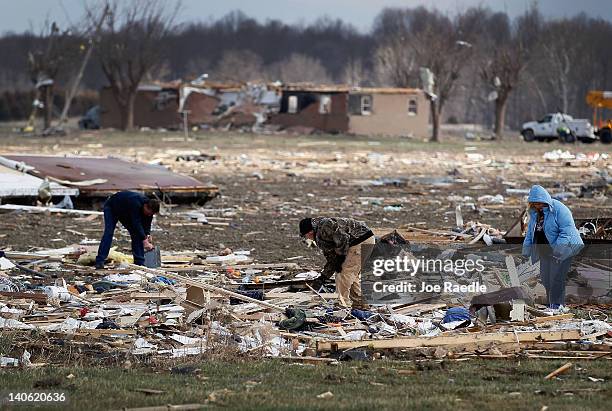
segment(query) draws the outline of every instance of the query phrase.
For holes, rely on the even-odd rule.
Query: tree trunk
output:
[[[121,125],[121,130],[130,130],[134,128],[134,108],[135,104],[136,93],[130,91],[128,95],[124,98],[120,98],[116,97],[116,100],[119,106],[120,111]],[[124,102],[125,104],[120,103]]]
[[[495,101],[495,119],[494,134],[497,139],[502,139],[503,131],[505,123],[505,116],[507,104],[508,96],[506,95],[500,95]]]
[[[430,100],[430,106],[432,121],[432,135],[430,141],[434,142],[438,142],[439,140],[440,115],[437,100]]]
[[[126,130],[132,130],[134,127],[134,110],[136,95],[137,91],[130,91],[127,101],[126,124]]]
[[[44,113],[43,117],[44,123],[44,129],[47,129],[51,127],[52,116],[53,106],[53,85],[44,86]]]

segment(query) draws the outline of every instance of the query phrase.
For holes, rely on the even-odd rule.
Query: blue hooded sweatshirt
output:
[[[544,219],[544,232],[553,252],[553,256],[562,260],[576,255],[582,248],[584,244],[576,227],[570,210],[561,202],[552,198],[548,192],[542,186],[534,185],[531,189],[528,198],[528,202],[534,202],[545,203],[549,206],[543,209]],[[537,218],[537,211],[533,208],[529,210],[530,218],[526,235],[523,244],[523,255],[531,257],[533,262],[536,262],[539,258],[534,242],[535,229]]]

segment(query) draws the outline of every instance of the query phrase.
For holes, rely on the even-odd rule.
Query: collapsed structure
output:
[[[275,130],[293,129],[297,128],[326,133],[343,133],[361,135],[426,136],[429,118],[429,104],[422,90],[405,88],[369,88],[304,84],[291,84],[223,83],[206,81],[202,83],[163,83],[140,86],[137,92],[134,111],[134,124],[138,127],[176,129],[183,127],[247,128],[253,130],[269,125]],[[121,124],[121,115],[110,88],[103,88],[100,93],[101,111],[101,126],[119,128]]]
[[[358,88],[331,86],[303,85],[297,84],[281,86],[281,104],[279,112],[270,118],[270,123],[288,127],[301,126],[331,133],[345,133],[363,135],[426,136],[429,118],[429,106],[423,92],[417,89],[397,88]]]

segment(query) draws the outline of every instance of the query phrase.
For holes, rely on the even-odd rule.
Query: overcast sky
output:
[[[248,15],[263,21],[270,19],[279,19],[287,23],[309,23],[322,16],[327,16],[341,19],[352,24],[361,30],[369,30],[374,18],[382,8],[389,6],[412,7],[423,5],[432,8],[436,8],[444,13],[453,14],[471,6],[484,5],[496,11],[506,11],[512,16],[523,13],[532,0],[364,0],[182,0],[183,7],[179,17],[180,22],[216,19],[233,10],[241,10]],[[63,26],[72,21],[77,21],[81,15],[83,0],[0,0],[0,34],[9,31],[20,32],[33,28],[37,33],[47,18]],[[546,16],[554,18],[570,16],[583,12],[591,16],[612,20],[612,0],[538,0],[541,12]]]

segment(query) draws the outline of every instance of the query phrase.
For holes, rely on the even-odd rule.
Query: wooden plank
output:
[[[444,303],[430,304],[425,303],[421,304],[417,304],[399,308],[393,308],[393,313],[407,315],[418,315],[439,309],[445,308],[447,305]]]
[[[547,380],[554,378],[556,376],[569,370],[573,365],[570,361],[562,366],[548,374],[544,379]]]
[[[33,300],[31,301],[46,303],[47,299],[47,295],[44,293],[37,293],[15,292],[0,292],[0,296],[6,297],[10,299],[16,299]]]
[[[268,356],[271,358],[278,359],[287,362],[293,362],[311,364],[325,364],[336,363],[338,360],[331,358],[327,358],[307,356],[297,357],[299,356]]]
[[[523,300],[514,300],[512,304],[512,309],[510,313],[510,319],[513,321],[521,321],[521,322],[525,320],[525,307],[526,305]],[[512,256],[506,256],[505,261],[508,270],[510,281],[512,287],[519,287],[521,286],[516,267]]]
[[[163,292],[154,292],[150,293],[144,292],[133,292],[128,296],[132,299],[156,300],[163,299],[171,299],[176,297],[178,295],[172,291],[165,291]]]
[[[136,335],[136,330],[114,329],[78,329],[74,334],[83,335],[101,336],[104,335]]]
[[[564,320],[569,319],[573,319],[574,315],[571,313],[565,313],[567,314],[562,314],[543,317],[537,317],[532,320],[530,320],[530,322],[537,323],[542,323],[546,322]]]
[[[564,330],[562,331],[538,331],[516,332],[480,333],[455,335],[451,336],[421,337],[396,338],[392,339],[380,340],[344,341],[335,341],[325,340],[317,342],[317,351],[333,351],[361,347],[370,347],[374,349],[408,348],[423,347],[429,347],[475,343],[491,342],[502,343],[517,343],[540,341],[580,340],[581,334],[579,330]]]

